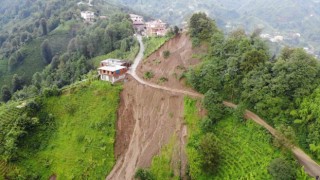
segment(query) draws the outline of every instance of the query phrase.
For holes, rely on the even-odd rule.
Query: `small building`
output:
[[[143,17],[135,14],[129,14],[130,16],[130,18],[135,26],[135,24],[141,24],[139,25],[144,24],[144,20]]]
[[[115,59],[106,59],[108,60],[101,61],[100,66],[98,69],[98,72],[101,80],[106,81],[110,81],[108,82],[114,83],[118,81],[123,80],[126,76],[126,74],[130,65],[128,62]]]
[[[81,12],[81,17],[87,22],[93,22],[95,17],[94,12],[90,11],[85,11]]]
[[[165,36],[167,32],[166,23],[163,22],[159,19],[154,21],[148,22],[146,24],[146,34],[149,36]]]
[[[132,19],[133,26],[136,31],[140,33],[143,31],[144,31],[145,27],[145,23],[143,17],[135,14],[129,14],[130,16],[131,21]]]

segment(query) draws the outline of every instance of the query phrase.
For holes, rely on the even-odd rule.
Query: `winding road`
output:
[[[135,59],[134,63],[128,73],[129,74],[140,83],[147,86],[158,89],[171,92],[171,93],[187,95],[192,97],[201,98],[205,97],[201,94],[183,90],[166,87],[161,86],[144,81],[144,80],[137,76],[136,71],[137,68],[139,64],[143,58],[145,48],[140,35],[136,35],[140,45],[140,49],[138,54]],[[299,148],[295,146],[290,146],[291,150],[298,161],[304,168],[307,174],[311,176],[316,178],[316,177],[320,176],[320,166],[313,160],[303,151]],[[272,127],[265,122],[264,120],[254,113],[248,110],[246,110],[244,115],[246,119],[252,120],[258,124],[262,126],[270,132],[275,138],[279,138],[280,133]],[[119,159],[117,163],[112,171],[107,178],[108,179],[112,179],[113,175],[112,175],[115,170],[116,169],[120,166],[122,159]],[[224,101],[223,104],[228,107],[232,108],[236,108],[238,106],[230,102]]]

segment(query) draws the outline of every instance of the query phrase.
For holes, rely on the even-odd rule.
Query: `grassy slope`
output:
[[[232,117],[226,118],[220,121],[215,125],[213,133],[216,135],[219,141],[219,146],[222,158],[216,176],[212,176],[207,174],[201,170],[200,159],[196,148],[199,140],[202,135],[200,128],[200,123],[201,119],[198,115],[197,109],[197,101],[189,98],[185,98],[185,119],[189,129],[187,151],[191,174],[193,179],[271,179],[271,177],[267,171],[267,168],[271,160],[278,157],[289,158],[288,155],[285,155],[276,148],[271,145],[272,138],[270,134],[268,133],[261,127],[251,121],[247,121],[246,123],[241,123]],[[297,169],[298,179],[304,176],[299,169],[298,171]]]
[[[29,171],[33,171],[41,174],[42,179],[48,179],[52,174],[56,174],[59,179],[82,179],[86,178],[93,179],[103,179],[111,170],[115,162],[114,155],[114,146],[116,113],[119,101],[119,94],[121,90],[121,86],[112,86],[106,82],[96,81],[88,86],[81,86],[77,88],[71,88],[71,93],[67,93],[59,97],[52,97],[44,100],[45,111],[52,114],[55,118],[56,128],[50,132],[47,145],[36,152],[31,148],[26,148],[24,153],[27,158],[19,163],[20,167],[25,168]],[[46,135],[46,132],[36,132],[37,139]],[[25,144],[32,143],[31,137],[29,142]]]
[[[154,37],[144,38],[144,43],[145,47],[144,58],[146,58],[151,55],[151,54],[157,50],[166,42],[170,39],[170,38],[166,36],[164,37]]]
[[[150,166],[150,171],[155,178],[156,179],[160,180],[164,179],[169,180],[179,180],[179,177],[174,175],[174,169],[173,165],[174,163],[172,157],[173,159],[174,154],[175,146],[177,138],[174,136],[167,145],[163,147],[159,155],[153,157],[151,167]]]
[[[133,62],[135,58],[139,51],[139,47],[137,43],[130,49],[130,51],[124,53],[119,50],[116,50],[109,53],[105,55],[98,56],[91,59],[90,61],[93,65],[93,66],[97,68],[102,60],[108,59],[111,58],[116,59],[120,59],[127,60]]]
[[[26,58],[24,59],[23,63],[19,65],[16,69],[11,72],[7,71],[8,65],[7,66],[8,61],[6,60],[2,62],[2,72],[4,72],[4,77],[3,75],[0,79],[0,84],[5,84],[9,86],[11,85],[11,80],[13,75],[16,74],[23,76],[29,81],[31,80],[32,76],[35,72],[41,71],[45,66],[45,64],[42,59],[41,54],[40,47],[43,40],[42,38],[38,38],[29,43],[25,45],[21,48],[21,51],[26,54]]]
[[[22,46],[21,50],[26,56],[22,64],[19,65],[16,69],[11,72],[8,72],[8,60],[0,60],[0,70],[3,74],[3,76],[0,76],[0,85],[5,84],[11,87],[11,80],[14,74],[17,74],[25,77],[28,82],[30,81],[34,73],[42,71],[46,65],[43,60],[41,54],[41,47],[40,49],[41,44],[46,38],[49,40],[52,50],[53,54],[61,54],[61,52],[65,51],[67,47],[68,43],[70,39],[69,35],[69,31],[71,27],[74,22],[73,21],[69,22],[65,22],[65,24],[58,27],[53,31],[46,37],[42,37],[35,39],[27,44]]]

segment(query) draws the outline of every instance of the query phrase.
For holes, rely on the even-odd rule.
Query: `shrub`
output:
[[[202,168],[204,171],[209,173],[212,174],[216,172],[218,164],[219,164],[220,156],[218,146],[218,144],[215,137],[212,133],[208,133],[201,139],[199,147],[199,153],[201,157],[202,163]]]
[[[170,55],[170,51],[168,50],[164,51],[163,52],[163,56],[166,60]]]
[[[168,78],[164,77],[161,77],[159,80],[160,83],[163,83],[168,81]]]
[[[278,159],[274,159],[270,164],[268,168],[268,172],[272,175],[275,180],[292,180],[296,178],[296,174],[295,169],[289,162],[281,158],[276,158]]]
[[[150,79],[154,77],[154,74],[151,72],[149,71],[145,73],[144,76],[145,79]]]
[[[138,180],[153,180],[155,179],[151,173],[150,171],[143,169],[140,168],[140,170],[139,168],[135,174],[134,178]]]

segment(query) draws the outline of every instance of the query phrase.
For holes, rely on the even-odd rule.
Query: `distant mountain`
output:
[[[155,18],[160,18],[172,24],[182,24],[183,21],[187,21],[192,13],[201,11],[206,13],[211,17],[216,19],[218,25],[225,30],[230,31],[236,28],[241,27],[245,28],[248,32],[252,32],[256,28],[263,28],[263,33],[267,33],[273,36],[283,36],[284,40],[283,44],[288,44],[293,46],[306,47],[313,49],[313,53],[320,54],[320,49],[316,49],[320,46],[320,29],[318,28],[320,24],[320,0],[240,0],[236,1],[232,0],[179,0],[181,1],[164,0],[160,1],[156,0],[112,0],[115,2],[132,8],[138,12],[142,12],[152,16]],[[302,35],[297,38],[291,36],[294,34]]]

